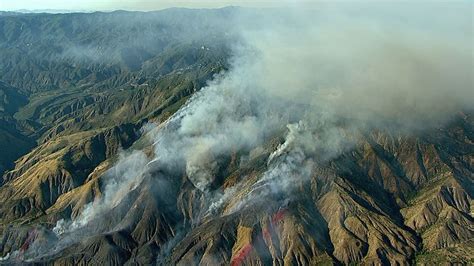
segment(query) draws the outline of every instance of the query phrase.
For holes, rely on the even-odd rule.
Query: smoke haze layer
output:
[[[241,51],[236,64],[247,70],[239,74],[243,80],[251,80],[252,86],[268,94],[301,104],[311,105],[315,113],[326,114],[337,119],[355,120],[368,126],[377,127],[394,124],[405,130],[422,129],[444,122],[454,113],[467,108],[471,108],[474,101],[473,78],[473,53],[472,15],[468,3],[438,4],[425,3],[406,6],[402,4],[328,5],[312,12],[292,10],[278,16],[262,19],[252,31],[244,31],[243,38],[254,52]]]

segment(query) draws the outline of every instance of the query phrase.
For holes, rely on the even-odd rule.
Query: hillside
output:
[[[0,93],[0,107],[2,138],[1,151],[13,151],[12,145],[19,147],[17,151],[2,156],[1,172],[12,168],[13,161],[33,147],[32,142],[44,143],[53,137],[129,123],[139,124],[148,119],[158,117],[162,112],[204,85],[211,76],[224,68],[226,49],[214,36],[175,36],[172,32],[181,32],[179,16],[185,16],[186,11],[171,10],[160,13],[129,13],[125,12],[63,15],[31,14],[4,17],[0,19],[1,74]],[[97,58],[98,54],[83,54],[90,51],[98,52],[99,47],[108,47],[109,50],[100,52],[104,58]],[[222,15],[217,12],[203,11],[200,16],[212,17]],[[141,37],[146,36],[147,40],[140,40],[130,34],[134,28],[142,30],[134,34]],[[124,29],[120,23],[121,20],[131,20]],[[204,21],[195,27],[207,27]],[[209,41],[213,44],[211,53],[208,45]],[[66,49],[75,49],[75,51],[62,51]],[[129,59],[138,60],[132,63]]]

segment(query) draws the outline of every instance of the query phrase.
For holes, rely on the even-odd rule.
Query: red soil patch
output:
[[[30,246],[36,238],[38,234],[36,230],[36,228],[28,233],[28,236],[23,245],[21,246],[20,251],[20,252],[24,253]]]
[[[282,209],[278,210],[273,216],[272,219],[272,224],[275,224],[282,220],[286,214],[286,209]]]
[[[231,263],[231,266],[238,266],[242,265],[242,264],[245,259],[249,254],[252,250],[253,248],[251,244],[247,244],[240,250],[234,258]]]

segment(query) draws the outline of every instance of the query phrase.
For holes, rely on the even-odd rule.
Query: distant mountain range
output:
[[[14,10],[10,12],[21,13],[45,13],[56,14],[75,13],[84,13],[93,12],[95,11],[81,10],[76,10],[58,9],[36,9],[32,10],[26,9],[21,9],[17,10]]]

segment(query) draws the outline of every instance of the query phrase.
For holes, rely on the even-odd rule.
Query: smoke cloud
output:
[[[474,99],[472,72],[473,67],[471,15],[461,3],[439,4],[417,4],[408,8],[399,4],[387,4],[364,9],[354,5],[329,5],[316,10],[315,14],[296,9],[275,11],[274,15],[253,20],[253,24],[242,31],[243,45],[234,47],[235,55],[232,69],[225,81],[239,84],[236,89],[243,91],[243,99],[257,91],[261,97],[257,108],[276,110],[279,114],[276,124],[280,126],[292,116],[304,119],[297,124],[290,124],[286,141],[269,157],[269,169],[253,187],[252,191],[237,193],[235,188],[228,189],[220,200],[211,205],[210,212],[222,206],[222,199],[241,198],[238,202],[233,201],[228,208],[233,213],[246,205],[261,201],[269,195],[281,195],[298,185],[294,178],[300,181],[310,178],[312,165],[325,162],[353,147],[357,134],[374,130],[387,130],[393,132],[413,135],[444,124],[456,113],[465,110],[472,110]],[[219,86],[228,87],[229,83],[223,82]],[[282,111],[275,106],[285,106]]]
[[[406,7],[400,4],[363,9],[355,6],[341,4],[341,8],[336,9],[331,6],[319,10],[309,16],[302,12],[289,17],[287,22],[265,21],[263,28],[245,34],[245,38],[256,50],[256,59],[245,59],[245,55],[238,58],[251,63],[247,65],[254,86],[271,95],[311,106],[312,114],[324,114],[336,119],[354,120],[367,126],[378,127],[390,123],[396,123],[404,129],[412,130],[429,125],[437,125],[459,110],[472,107],[474,96],[472,74],[472,26],[469,21],[473,15],[456,4],[429,4]],[[439,22],[440,17],[446,18]]]

